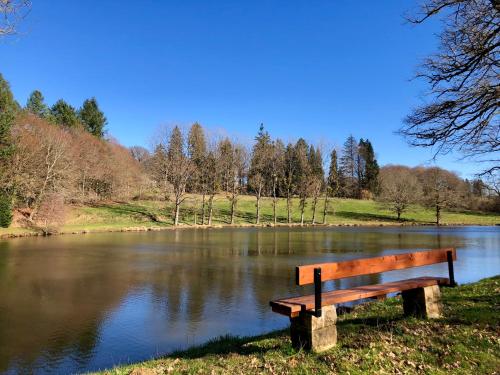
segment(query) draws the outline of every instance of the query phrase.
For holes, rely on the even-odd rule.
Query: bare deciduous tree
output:
[[[48,194],[43,198],[34,220],[36,227],[46,235],[52,234],[56,234],[65,222],[65,212],[64,197],[60,194],[53,192]]]
[[[401,219],[401,215],[408,209],[410,205],[418,202],[421,196],[421,186],[418,180],[408,167],[400,166],[387,166],[382,168],[379,175],[380,193],[378,199],[392,211],[396,213],[398,222]]]
[[[436,225],[440,225],[441,221],[442,211],[445,209],[454,207],[461,201],[460,193],[462,181],[452,172],[436,167],[429,168],[416,168],[414,170],[422,186],[423,191],[422,202],[425,206],[435,209]]]
[[[17,27],[20,22],[26,17],[29,12],[31,8],[31,0],[0,0],[0,37],[17,33]]]
[[[500,3],[495,0],[426,0],[416,16],[409,18],[410,22],[419,24],[438,14],[444,14],[444,28],[440,36],[440,48],[437,54],[426,59],[417,77],[426,80],[430,87],[430,91],[427,96],[431,100],[414,110],[407,118],[401,132],[408,140],[411,145],[429,147],[435,147],[435,155],[447,153],[454,150],[461,152],[465,158],[486,162],[490,165],[483,173],[497,173],[500,169],[500,123],[498,117],[498,112],[500,93],[499,79],[500,75],[499,53],[500,43]]]

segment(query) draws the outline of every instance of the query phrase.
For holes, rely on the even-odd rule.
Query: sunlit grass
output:
[[[59,231],[66,233],[89,231],[133,230],[144,230],[150,228],[162,228],[172,226],[173,202],[143,200],[127,202],[102,202],[91,205],[72,206],[68,208],[66,216],[66,223]],[[368,225],[433,224],[435,219],[433,210],[416,205],[402,215],[402,221],[398,222],[395,214],[377,202],[370,200],[334,199],[330,201],[325,224],[336,225]],[[494,225],[500,223],[500,215],[491,213],[471,212],[457,212],[443,211],[441,221],[443,225]],[[188,195],[181,209],[181,224],[185,226],[192,226],[196,222],[199,226],[202,220],[201,213],[201,195]],[[256,201],[254,196],[240,196],[236,207],[235,220],[235,225],[251,225],[255,223],[256,211]],[[230,223],[230,203],[224,195],[217,195],[214,200],[214,208],[212,225],[226,225]],[[261,225],[273,224],[272,198],[261,198]],[[286,199],[279,199],[277,206],[278,224],[287,224]],[[292,202],[292,223],[296,224],[300,223],[299,199],[294,198]],[[0,229],[0,235],[19,235],[25,233],[32,233],[32,230],[20,228]],[[320,199],[317,204],[316,221],[317,225],[323,223],[323,214],[324,200]],[[310,224],[312,220],[312,201],[308,200],[305,211],[305,224]]]
[[[133,365],[120,367],[104,372],[108,374],[138,374],[189,373],[248,374],[261,373],[284,374],[368,374],[396,373],[415,374],[495,374],[500,367],[499,315],[500,301],[500,280],[499,276],[456,288],[442,288],[445,318],[437,320],[423,320],[411,318],[403,318],[400,298],[390,298],[385,301],[366,304],[341,317],[338,323],[338,345],[321,355],[292,349],[287,330],[252,338],[223,337],[196,348],[172,354],[162,358]]]

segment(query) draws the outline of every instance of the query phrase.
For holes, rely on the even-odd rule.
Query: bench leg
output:
[[[442,314],[441,293],[438,285],[423,287],[405,291],[402,292],[403,304],[404,312],[406,316],[414,316],[431,319],[436,318],[440,318]]]
[[[332,306],[324,306],[322,309],[322,316],[318,318],[308,314],[301,313],[299,317],[295,318],[291,318],[291,332],[292,346],[297,349],[304,349],[311,350],[315,352],[319,352],[327,350],[336,345],[337,339],[337,329],[336,325],[337,317],[336,308],[333,304]]]

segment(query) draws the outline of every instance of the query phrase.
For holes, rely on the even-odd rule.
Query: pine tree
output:
[[[271,191],[273,199],[273,221],[276,226],[277,223],[277,214],[278,192],[280,184],[283,178],[285,165],[284,166],[285,158],[285,147],[282,141],[279,139],[272,143],[271,150],[271,155],[269,159],[269,169],[271,181]]]
[[[4,191],[0,191],[0,227],[7,228],[11,224],[12,220],[12,199],[11,195]]]
[[[309,149],[308,159],[310,175],[309,176],[308,183],[310,187],[310,192],[313,198],[312,217],[312,224],[315,224],[316,218],[316,213],[317,203],[323,187],[324,181],[323,159],[322,157],[321,150],[311,145]]]
[[[347,197],[355,198],[359,198],[360,194],[358,183],[358,145],[356,140],[352,135],[347,138],[344,144],[342,155],[340,162],[340,169],[344,177],[345,193]]]
[[[207,146],[204,131],[201,125],[197,123],[194,123],[189,130],[188,139],[188,155],[195,169],[194,170],[193,176],[190,180],[188,191],[194,192],[202,194],[202,208],[201,212],[202,216],[202,225],[205,223],[205,208],[206,204],[205,200],[208,188],[209,180],[206,170],[207,165]]]
[[[257,135],[255,139],[255,143],[252,152],[252,158],[250,163],[249,176],[249,185],[253,192],[256,198],[256,224],[260,224],[260,201],[266,185],[269,181],[271,176],[269,174],[269,162],[271,147],[270,136],[264,129],[264,125],[261,124]]]
[[[38,90],[34,90],[30,95],[27,101],[26,110],[35,115],[41,118],[46,118],[49,114],[49,107],[45,104],[43,94]]]
[[[306,203],[307,198],[310,192],[310,183],[311,171],[308,158],[308,152],[309,148],[306,141],[304,139],[300,138],[295,145],[294,156],[296,167],[295,184],[294,182],[295,187],[300,199],[300,204],[301,218],[300,220],[302,226],[304,222],[304,214]]]
[[[13,125],[17,108],[17,104],[14,99],[8,82],[7,82],[0,73],[0,227],[8,227],[12,220],[12,196],[9,191],[9,187],[5,183],[4,174],[14,149],[11,138],[11,129]]]
[[[77,126],[79,122],[76,110],[62,99],[60,99],[52,106],[51,110],[51,114],[55,122],[60,125],[68,127],[73,127]]]
[[[358,146],[358,181],[360,190],[367,190],[375,194],[378,192],[378,181],[379,167],[377,162],[375,158],[373,147],[371,143],[368,139],[365,140],[361,139]]]
[[[95,98],[91,98],[84,101],[84,102],[78,113],[79,118],[85,129],[90,133],[99,138],[102,138],[104,135],[104,128],[107,123],[107,120],[103,112],[99,108],[98,104]]]
[[[194,168],[193,165],[185,153],[184,146],[184,139],[181,131],[178,126],[175,126],[170,135],[167,150],[167,158],[169,166],[169,180],[173,188],[175,208],[174,213],[174,225],[178,225],[179,222],[180,206],[185,199],[186,187],[191,177]]]
[[[295,191],[296,183],[297,179],[296,175],[297,173],[297,166],[295,162],[295,150],[294,146],[289,142],[284,152],[283,171],[282,184],[285,196],[286,196],[287,210],[287,223],[290,224],[291,222],[291,214],[292,198]]]
[[[329,173],[326,181],[325,196],[323,214],[323,224],[326,224],[326,220],[327,214],[329,207],[329,197],[338,197],[341,189],[341,174],[338,165],[338,161],[337,150],[333,149],[330,156],[330,162]]]
[[[373,147],[370,141],[367,138],[364,142],[362,153],[364,161],[364,188],[367,189],[374,194],[378,194],[378,177],[380,168],[376,159]]]
[[[329,196],[334,197],[338,197],[341,187],[341,180],[340,171],[338,165],[338,159],[337,152],[334,148],[331,153],[330,159],[330,163],[329,172],[327,183],[327,189],[329,193]]]

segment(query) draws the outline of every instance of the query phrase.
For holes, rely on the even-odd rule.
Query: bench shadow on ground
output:
[[[498,305],[500,299],[499,295],[492,295],[479,291],[475,293],[459,296],[452,292],[442,299],[445,306],[444,318],[429,321],[418,318],[405,317],[401,309],[394,308],[403,301],[397,300],[390,302],[389,309],[379,310],[380,306],[375,306],[359,317],[348,316],[352,308],[346,308],[345,312],[339,311],[339,316],[344,316],[337,323],[340,341],[343,336],[359,335],[362,341],[369,337],[367,341],[360,344],[360,340],[341,342],[342,347],[357,347],[371,344],[371,340],[377,340],[377,332],[389,332],[394,335],[402,335],[420,325],[423,320],[433,324],[433,329],[440,329],[440,326],[457,325],[464,326],[473,326],[479,323],[488,325],[495,324],[498,320],[497,310],[491,308]],[[269,351],[278,350],[285,350],[296,351],[291,347],[288,328],[256,337],[239,337],[227,336],[218,338],[200,346],[184,351],[179,351],[163,357],[168,358],[194,359],[212,355],[220,355],[235,354],[242,355],[263,354]],[[498,276],[493,279],[500,279]]]
[[[279,341],[270,341],[273,343],[269,345],[257,345],[257,342],[267,339],[275,339],[284,337],[288,334],[288,330],[282,330],[255,337],[244,337],[224,336],[220,337],[200,346],[189,349],[186,351],[179,351],[163,357],[164,358],[170,358],[193,359],[200,358],[209,355],[225,355],[230,354],[249,355],[261,353],[264,353],[270,350],[274,350],[282,347]]]

